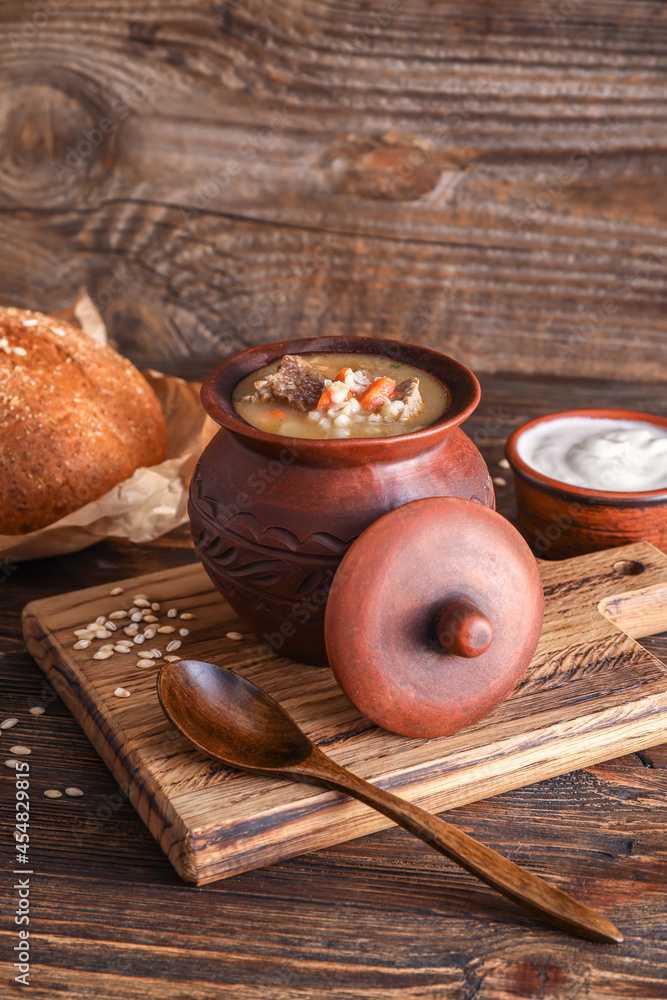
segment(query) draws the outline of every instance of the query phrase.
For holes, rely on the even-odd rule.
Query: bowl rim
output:
[[[580,408],[543,415],[523,424],[512,432],[506,442],[505,453],[513,471],[524,479],[543,488],[549,492],[564,495],[568,498],[573,498],[599,504],[607,503],[613,506],[631,506],[640,501],[657,504],[667,502],[667,487],[646,491],[606,491],[577,486],[547,476],[532,467],[518,453],[518,442],[523,433],[537,425],[568,417],[583,417],[626,420],[656,425],[667,430],[667,418],[639,411],[611,408]]]
[[[223,428],[259,442],[314,453],[333,452],[341,455],[374,445],[395,446],[409,442],[412,450],[433,444],[458,426],[475,411],[481,396],[480,384],[474,373],[461,362],[443,353],[421,345],[399,340],[348,335],[334,335],[275,341],[253,346],[228,358],[209,373],[202,385],[201,398],[205,410]],[[446,364],[455,375],[454,384],[458,381],[460,390],[468,399],[452,413],[448,408],[441,419],[420,430],[398,435],[372,437],[328,438],[324,439],[286,436],[255,428],[236,412],[231,401],[234,388],[246,376],[286,354],[302,354],[306,353],[351,353],[387,355],[398,358],[408,353],[414,354],[414,359],[405,362],[423,369],[443,382],[451,401],[452,391],[444,378],[427,365],[430,360],[433,366]],[[243,368],[231,383],[230,374]],[[259,363],[253,361],[258,356],[264,358]]]

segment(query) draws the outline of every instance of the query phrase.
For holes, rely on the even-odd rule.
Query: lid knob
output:
[[[453,597],[443,605],[435,620],[435,632],[438,642],[447,653],[467,658],[474,658],[485,652],[491,644],[493,637],[493,627],[489,620],[469,598],[462,596]]]

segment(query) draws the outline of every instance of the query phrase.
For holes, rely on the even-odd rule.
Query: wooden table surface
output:
[[[0,735],[5,759],[16,742],[31,746],[31,998],[161,998],[242,998],[350,1000],[355,997],[484,1000],[523,997],[606,1000],[667,998],[667,746],[651,749],[452,811],[447,819],[487,844],[604,912],[626,935],[623,945],[605,946],[574,939],[528,915],[399,828],[196,889],[183,885],[87,740],[23,648],[20,623],[21,608],[30,600],[135,574],[189,563],[194,556],[185,528],[144,547],[103,543],[76,555],[19,565],[2,564],[0,713],[20,718],[20,725]],[[513,517],[512,476],[498,465],[504,440],[515,426],[538,414],[576,406],[618,405],[667,415],[667,386],[660,384],[495,376],[482,379],[484,400],[466,428],[483,452],[494,475],[508,480],[497,487],[499,510]],[[3,977],[0,995],[7,996],[16,937],[12,839],[4,826],[2,897]],[[13,817],[14,772],[2,767],[3,817]],[[80,786],[82,798],[47,799],[44,788]],[[45,716],[28,715],[30,698],[49,703]],[[654,637],[650,648],[667,660],[667,639]],[[203,372],[193,361],[179,371],[190,378]]]
[[[111,4],[102,0],[0,1],[0,135],[0,302],[55,312],[70,305],[85,284],[122,351],[138,350],[167,359],[246,347],[273,339],[275,329],[303,337],[357,331],[445,348],[475,369],[580,373],[639,379],[659,357],[663,380],[667,375],[667,201],[663,194],[667,159],[667,3],[654,0],[465,0],[395,0],[280,3],[275,0],[138,0]]]

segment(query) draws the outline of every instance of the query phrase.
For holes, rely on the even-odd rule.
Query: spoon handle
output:
[[[525,870],[436,816],[370,783],[341,767],[317,749],[299,768],[304,777],[316,778],[318,782],[336,790],[345,792],[376,809],[510,899],[563,929],[587,939],[609,943],[619,943],[624,939],[616,927],[595,911]]]

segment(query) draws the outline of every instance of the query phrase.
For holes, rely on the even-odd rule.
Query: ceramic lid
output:
[[[432,737],[450,734],[481,719],[507,697],[527,669],[540,637],[544,606],[543,590],[537,564],[525,541],[507,519],[478,502],[452,497],[435,497],[410,502],[382,516],[361,534],[344,556],[333,582],[326,607],[325,634],[330,666],[347,697],[368,718],[392,732],[415,737]]]

